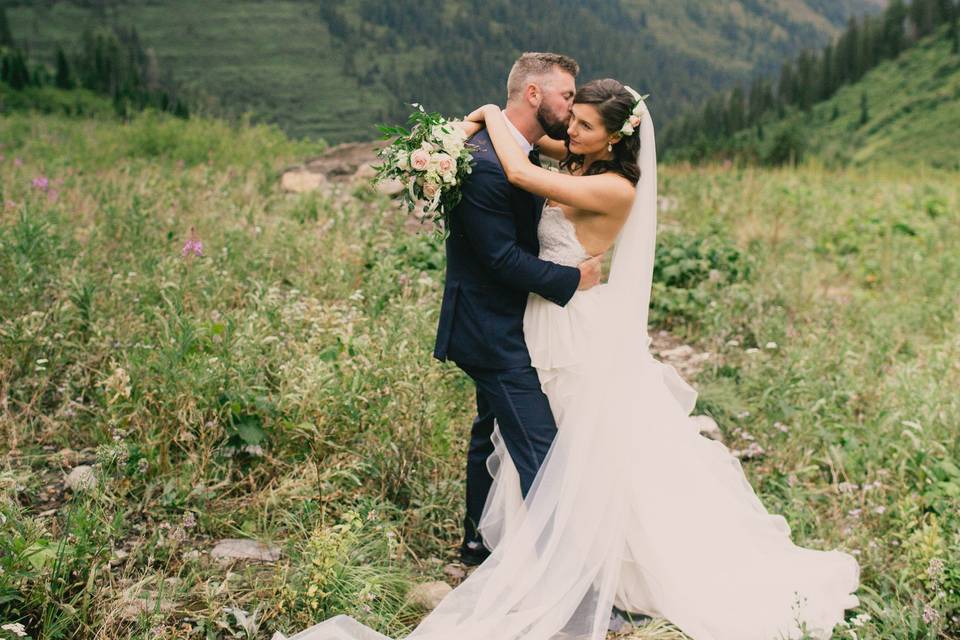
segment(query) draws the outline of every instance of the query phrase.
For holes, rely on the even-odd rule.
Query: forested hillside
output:
[[[896,140],[900,159],[920,159],[942,166],[957,166],[954,150],[960,142],[949,123],[960,121],[960,24],[960,5],[954,0],[894,0],[881,15],[851,19],[846,31],[820,51],[807,50],[782,66],[776,82],[758,76],[746,90],[741,85],[708,98],[701,107],[673,121],[660,138],[665,157],[700,161],[735,157],[774,164],[798,160],[807,152],[830,162],[867,161],[892,140]]]
[[[355,0],[331,3],[284,0],[162,0],[156,1],[89,0],[82,2],[12,3],[8,11],[13,32],[33,54],[53,64],[57,46],[71,43],[86,26],[111,23],[136,26],[145,44],[173,74],[214,98],[217,108],[234,113],[252,110],[258,119],[279,124],[292,135],[320,136],[332,141],[369,138],[374,133],[373,122],[403,118],[412,99],[449,113],[459,113],[481,102],[502,100],[504,78],[512,60],[523,50],[557,50],[576,56],[583,66],[583,77],[616,76],[651,94],[651,106],[663,124],[679,111],[740,80],[777,71],[782,61],[805,48],[823,46],[852,15],[880,10],[884,0],[775,0],[728,0],[706,3],[690,0],[547,1],[439,2]]]

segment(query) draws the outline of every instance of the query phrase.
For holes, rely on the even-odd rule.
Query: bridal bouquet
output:
[[[464,131],[437,113],[427,113],[420,104],[412,104],[416,109],[408,119],[409,130],[399,126],[378,126],[385,139],[395,139],[378,154],[382,162],[377,168],[376,181],[396,179],[404,186],[400,196],[410,211],[414,211],[422,219],[430,218],[438,225],[438,229],[444,229],[445,217],[461,200],[460,184],[471,171],[472,156]]]

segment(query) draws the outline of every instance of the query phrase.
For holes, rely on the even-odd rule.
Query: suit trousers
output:
[[[476,528],[493,481],[485,464],[495,448],[491,439],[496,419],[505,445],[518,472],[523,496],[527,495],[556,435],[557,427],[547,398],[543,392],[535,369],[529,365],[507,369],[489,369],[457,364],[476,384],[477,415],[473,423],[467,459],[466,482],[466,514],[464,520],[464,540],[469,542],[482,540]]]

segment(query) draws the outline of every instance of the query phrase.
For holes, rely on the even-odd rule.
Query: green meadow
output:
[[[465,450],[473,400],[472,385],[456,368],[431,359],[445,260],[437,238],[410,232],[403,212],[366,185],[297,195],[279,190],[279,170],[321,150],[314,143],[293,141],[276,128],[144,114],[124,123],[16,112],[0,120],[0,622],[22,624],[32,639],[111,638],[272,638],[342,612],[395,637],[405,634],[424,613],[406,599],[414,583],[441,579],[459,541]],[[836,632],[837,639],[934,639],[960,636],[960,317],[960,181],[953,171],[906,164],[832,169],[811,163],[788,169],[663,166],[659,191],[673,204],[661,213],[652,321],[711,358],[692,382],[700,392],[697,410],[718,421],[727,447],[756,453],[742,464],[767,509],[785,515],[799,545],[854,552],[862,566],[861,605]],[[209,552],[223,538],[253,539],[280,551],[270,562],[222,561]],[[630,636],[645,640],[683,637],[658,620]],[[79,464],[91,469],[72,489],[64,479]]]

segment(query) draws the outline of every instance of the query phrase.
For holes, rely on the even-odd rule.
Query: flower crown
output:
[[[630,87],[625,85],[624,88],[633,96],[635,103],[630,114],[619,131],[622,136],[628,136],[632,135],[640,124],[640,118],[644,108],[643,102],[650,94],[641,95]]]

